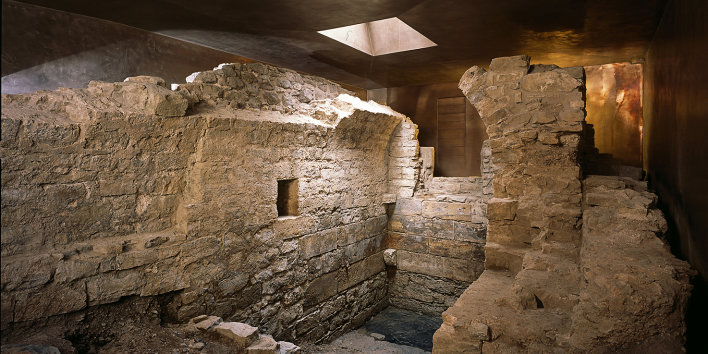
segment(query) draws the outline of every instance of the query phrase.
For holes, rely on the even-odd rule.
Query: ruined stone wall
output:
[[[341,94],[353,94],[337,84],[325,79],[308,75],[303,75],[292,70],[258,63],[240,64],[221,64],[212,71],[197,72],[187,77],[187,83],[180,85],[179,90],[193,103],[199,102],[204,105],[213,105],[218,102],[232,109],[248,108],[279,111],[286,113],[296,112],[309,113],[316,111],[307,104],[314,100],[332,99]]]
[[[420,157],[420,147],[417,139],[418,131],[418,127],[407,116],[394,131],[388,150],[389,159],[388,182],[388,193],[393,195],[407,198],[412,197],[415,190],[419,185],[422,168],[422,160]]]
[[[481,190],[481,177],[433,177],[428,183],[425,189],[410,198],[399,197],[388,225],[387,247],[396,250],[397,264],[395,275],[391,280],[390,299],[392,305],[433,315],[438,315],[451,306],[468,285],[477,278],[483,269],[484,259],[483,249],[486,235],[486,220],[484,216],[485,205]]]
[[[280,338],[323,340],[352,327],[387,303],[387,285],[381,253],[387,220],[383,200],[387,190],[389,137],[402,118],[385,107],[365,104],[353,98],[334,98],[345,91],[331,82],[260,64],[223,66],[197,75],[194,81],[170,92],[158,78],[138,77],[123,83],[92,83],[88,89],[63,89],[24,95],[3,95],[1,155],[2,165],[2,327],[119,300],[123,296],[171,294],[164,308],[172,319],[181,321],[204,313],[249,323]],[[298,178],[298,215],[277,216],[277,180]]]
[[[417,140],[417,126],[406,121],[396,130],[389,149],[389,192],[398,196],[390,212],[386,247],[395,250],[395,257],[390,273],[390,301],[392,305],[403,308],[438,316],[454,302],[469,284],[476,279],[483,270],[484,258],[483,250],[486,236],[486,204],[491,192],[490,160],[487,152],[482,153],[484,175],[480,177],[433,177],[434,163],[434,151],[431,147],[419,148]]]
[[[665,248],[661,252],[656,246],[661,244],[655,237],[663,231],[656,224],[648,194],[635,196],[621,184],[595,202],[609,208],[582,213],[589,205],[582,205],[582,175],[578,156],[584,111],[583,68],[561,68],[551,65],[530,66],[527,55],[493,59],[489,71],[476,67],[470,68],[461,79],[460,87],[479,112],[487,127],[493,175],[493,197],[487,205],[488,228],[484,272],[443,315],[443,324],[434,337],[434,352],[606,352],[630,349],[644,351],[659,343],[670,352],[680,351],[681,326],[674,323],[662,331],[659,322],[666,318],[681,322],[689,288],[686,264],[674,259]],[[635,260],[646,256],[652,257],[651,267],[638,266]],[[613,247],[633,248],[630,252],[614,251]],[[638,301],[643,302],[625,311],[624,306]],[[628,326],[650,320],[651,325]],[[650,282],[655,282],[655,289],[644,288]],[[656,271],[656,266],[672,270],[664,272]],[[619,201],[604,200],[614,195]],[[620,214],[617,220],[606,215]],[[601,217],[594,211],[607,213]]]

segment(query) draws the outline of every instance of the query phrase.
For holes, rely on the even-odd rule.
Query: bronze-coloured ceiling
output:
[[[241,56],[314,74],[364,88],[390,87],[456,81],[466,69],[473,65],[487,66],[491,58],[519,54],[530,54],[534,63],[552,63],[564,66],[590,65],[639,60],[644,57],[667,0],[359,0],[340,1],[328,0],[144,0],[138,1],[112,0],[21,0],[28,3],[117,22]],[[397,17],[438,45],[428,48],[379,56],[371,56],[322,35],[316,31],[383,19]]]

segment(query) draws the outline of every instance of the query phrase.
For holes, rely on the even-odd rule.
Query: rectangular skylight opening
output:
[[[396,17],[386,19],[320,31],[317,32],[372,56],[376,56],[432,47],[438,45]]]

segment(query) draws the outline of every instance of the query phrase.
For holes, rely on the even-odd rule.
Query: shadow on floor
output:
[[[433,336],[436,330],[441,326],[442,322],[441,318],[389,306],[366,322],[362,327],[369,332],[385,335],[386,341],[398,344],[410,346],[422,349],[426,351],[432,351],[433,343]]]

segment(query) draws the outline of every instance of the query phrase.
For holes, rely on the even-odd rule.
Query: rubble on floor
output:
[[[297,352],[301,349],[293,343],[283,341],[277,341],[270,335],[259,333],[258,328],[239,322],[224,322],[220,317],[214,316],[201,315],[190,320],[188,325],[199,331],[215,335],[221,339],[227,341],[235,352],[242,352],[250,354],[287,353],[293,353]]]

